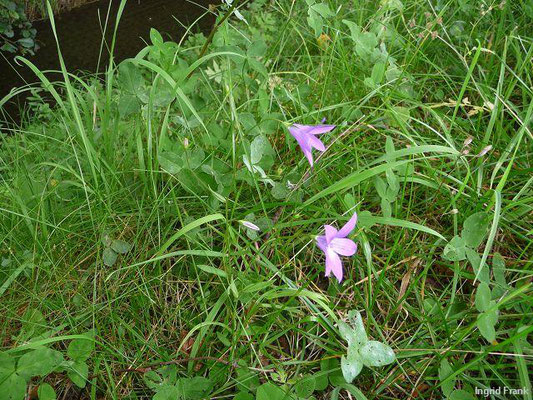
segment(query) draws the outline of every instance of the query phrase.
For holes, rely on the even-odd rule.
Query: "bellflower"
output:
[[[288,128],[290,133],[297,141],[312,168],[313,164],[312,147],[322,152],[326,150],[324,144],[315,136],[324,133],[329,132],[335,128],[335,125],[307,125],[295,124]]]
[[[325,277],[329,276],[332,271],[334,275],[340,283],[343,278],[343,270],[340,256],[352,256],[357,250],[357,244],[350,239],[346,238],[355,228],[357,221],[357,213],[355,213],[346,224],[339,230],[330,225],[325,225],[325,235],[316,237],[317,246],[324,252],[326,257],[325,270]]]

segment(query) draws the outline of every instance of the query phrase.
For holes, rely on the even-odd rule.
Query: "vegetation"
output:
[[[490,3],[467,0],[371,0],[274,1],[258,0],[248,3],[217,6],[218,23],[213,36],[191,35],[182,43],[167,42],[153,29],[148,46],[134,58],[110,65],[103,77],[79,78],[62,68],[63,82],[51,82],[37,69],[42,88],[34,91],[25,122],[0,139],[1,314],[0,393],[21,400],[27,391],[37,398],[140,399],[395,399],[475,399],[494,389],[493,399],[531,399],[532,269],[532,54],[533,4],[529,1]],[[342,227],[357,212],[356,228],[334,237],[358,243],[358,253],[343,259],[343,281],[324,277],[324,254],[314,241],[327,224]],[[326,124],[336,125],[320,136],[326,151],[315,151],[312,169],[288,126]],[[52,108],[40,98],[46,94],[56,101]]]
[[[0,0],[0,52],[16,53],[19,52],[22,54],[28,53],[33,54],[38,47],[35,42],[36,31],[27,17],[26,12],[22,4],[9,0]]]

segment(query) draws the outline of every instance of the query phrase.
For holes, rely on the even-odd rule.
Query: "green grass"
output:
[[[164,43],[154,31],[151,45],[136,58],[111,67],[102,78],[79,79],[63,68],[64,80],[45,87],[58,101],[51,110],[34,99],[25,122],[0,140],[0,256],[1,336],[3,349],[18,357],[31,337],[52,337],[49,346],[64,353],[72,336],[94,331],[96,346],[89,360],[88,384],[82,390],[68,383],[62,371],[43,378],[60,394],[94,399],[152,398],[145,367],[177,361],[178,377],[209,376],[214,386],[209,398],[232,398],[240,390],[262,398],[255,386],[269,382],[294,395],[294,383],[311,375],[320,379],[322,367],[346,354],[346,342],[339,336],[336,323],[353,310],[360,310],[369,337],[390,344],[398,359],[387,367],[365,368],[353,383],[368,399],[402,399],[481,398],[474,390],[503,387],[498,399],[531,399],[533,309],[531,285],[533,187],[532,170],[532,8],[527,1],[482,4],[476,1],[424,2],[331,1],[322,21],[324,37],[308,25],[306,3],[283,0],[272,2],[259,1],[241,10],[248,24],[230,18],[219,27],[206,55],[200,53],[206,38],[197,35],[180,44]],[[482,211],[486,217],[486,234],[470,256],[489,269],[487,284],[492,290],[491,310],[499,309],[494,341],[489,342],[477,327],[476,295],[483,275],[471,267],[472,260],[443,258],[445,245],[462,231],[466,218]],[[324,257],[313,242],[325,224],[342,225],[356,209],[361,221],[351,237],[360,245],[356,256],[344,259],[345,279],[341,284],[324,277]],[[292,123],[318,123],[324,117],[338,128],[322,137],[328,149],[311,169],[285,127]],[[327,388],[314,393],[315,398],[359,398],[357,392],[341,381],[337,360]],[[344,20],[355,22],[366,32],[381,32],[377,56],[356,45]],[[258,136],[266,137],[271,146],[262,146],[259,164],[267,176],[249,172],[244,162]],[[106,236],[127,242],[132,249],[105,264]],[[390,202],[381,199],[377,185],[399,185]],[[264,228],[257,236],[238,221],[249,220]],[[529,388],[527,395],[503,394],[503,388]],[[382,60],[388,73],[383,76],[376,64]],[[41,311],[43,318],[29,318],[33,310]],[[475,156],[490,144],[492,148],[482,156]],[[298,186],[287,191],[287,180]]]

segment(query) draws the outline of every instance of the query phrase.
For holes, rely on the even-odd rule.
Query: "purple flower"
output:
[[[295,124],[288,128],[290,133],[297,141],[312,167],[313,166],[312,147],[322,152],[326,150],[324,144],[315,136],[324,133],[329,132],[335,128],[335,125],[307,125]]]
[[[316,237],[317,245],[325,254],[326,258],[326,262],[325,277],[329,276],[332,271],[335,276],[341,283],[343,276],[343,270],[340,256],[352,256],[357,250],[357,244],[353,241],[347,238],[346,238],[356,226],[357,220],[357,213],[354,213],[350,220],[338,231],[332,225],[325,225],[325,235]]]

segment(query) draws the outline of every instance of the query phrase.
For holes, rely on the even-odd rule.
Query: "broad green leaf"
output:
[[[353,332],[355,336],[355,345],[359,348],[368,342],[368,339],[362,317],[359,311],[355,310],[351,310],[348,315],[349,320],[353,328]]]
[[[449,376],[453,374],[453,370],[450,364],[447,359],[443,359],[440,364],[439,373],[439,379],[441,383],[441,388],[444,395],[447,396],[455,389],[456,378],[449,379],[445,383],[445,379]]]
[[[395,359],[395,355],[393,350],[387,345],[377,341],[368,341],[359,351],[362,361],[365,366],[373,367],[377,367],[387,365],[392,363]]]
[[[256,396],[256,400],[287,400],[288,398],[283,390],[277,386],[269,382],[267,382],[257,388]]]
[[[118,254],[109,247],[106,247],[103,252],[103,261],[105,265],[110,267],[114,265],[117,259]]]
[[[348,324],[342,321],[338,321],[337,325],[338,325],[339,332],[341,337],[348,342],[348,347],[350,347],[356,343],[357,342],[354,331],[353,330]]]
[[[94,342],[89,339],[76,339],[71,341],[69,345],[67,350],[67,354],[72,360],[77,361],[85,361],[89,358],[91,353],[94,349]]]
[[[466,254],[469,261],[474,271],[475,276],[480,280],[478,281],[483,282],[488,284],[490,280],[490,275],[487,263],[485,263],[481,271],[480,270],[481,258],[476,250],[466,247]]]
[[[178,379],[176,386],[179,390],[179,394],[185,399],[198,400],[206,398],[213,389],[213,385],[211,381],[207,378],[198,376],[198,377]]]
[[[157,47],[160,47],[164,42],[164,41],[159,31],[154,28],[151,28],[150,31],[150,39],[153,45]]]
[[[480,245],[487,233],[489,226],[490,221],[490,217],[487,213],[483,212],[479,212],[470,216],[464,221],[463,226],[462,236],[466,245],[474,249],[476,249]]]
[[[307,375],[298,381],[294,386],[294,390],[297,395],[302,398],[307,399],[312,395],[315,390],[316,385],[316,381],[313,376]]]
[[[160,165],[163,170],[171,174],[175,174],[179,172],[183,168],[184,164],[182,157],[178,153],[167,151],[163,151],[158,156],[158,160]]]
[[[40,349],[33,350],[20,357],[17,366],[17,373],[27,380],[35,376],[39,376],[44,377],[50,373],[63,362],[63,356],[60,352],[46,348],[38,348]]]
[[[0,392],[2,400],[24,400],[26,393],[26,384],[25,379],[20,376],[16,373],[13,373],[0,380]]]
[[[39,400],[56,400],[57,398],[55,391],[52,386],[47,383],[43,383],[39,385],[38,394],[38,396]]]
[[[380,177],[379,176],[375,176],[374,179],[374,185],[377,191],[378,195],[382,198],[386,198],[387,190],[387,185],[384,180]]]
[[[136,95],[125,93],[121,93],[118,103],[118,110],[121,117],[126,117],[132,114],[139,112],[142,104]]]
[[[383,215],[383,217],[388,219],[392,218],[392,211],[391,204],[388,199],[384,198],[382,198],[381,201],[381,207]]]
[[[481,334],[487,341],[492,342],[494,341],[496,337],[495,330],[493,322],[493,318],[491,318],[490,314],[485,312],[486,313],[479,314],[477,318],[476,324]]]
[[[445,246],[443,253],[443,258],[449,261],[461,261],[466,259],[466,250],[465,243],[462,237],[458,236],[454,236],[450,242]]]
[[[328,5],[324,3],[315,3],[317,4],[313,4],[310,8],[324,18],[326,18],[331,17],[335,15],[335,13],[331,11]]]
[[[320,391],[324,390],[327,388],[328,384],[328,374],[323,371],[319,372],[314,375],[315,381],[315,390]]]
[[[258,164],[261,159],[264,155],[272,155],[273,151],[272,147],[268,139],[264,135],[260,135],[255,138],[252,142],[250,148],[251,153],[250,156],[251,162],[253,165]]]
[[[140,91],[144,83],[144,79],[140,70],[136,65],[130,62],[121,62],[118,68],[118,80],[120,84],[120,89],[137,98],[140,93]]]
[[[253,395],[247,392],[238,392],[233,398],[233,400],[253,400],[255,399]]]
[[[8,376],[14,373],[15,371],[15,359],[10,356],[9,354],[2,352],[0,354],[0,382],[2,381]]]
[[[83,361],[77,361],[70,367],[72,368],[68,370],[67,374],[69,378],[74,384],[80,388],[85,388],[88,377],[88,365]]]
[[[357,350],[351,353],[349,352],[349,358],[344,356],[341,357],[341,370],[344,378],[347,383],[351,383],[360,373],[363,367],[363,363],[359,357]]]
[[[488,284],[483,282],[478,287],[476,291],[475,300],[475,304],[476,308],[479,312],[483,312],[488,310],[491,299],[491,292]]]
[[[183,398],[180,393],[178,388],[175,386],[166,385],[159,388],[158,388],[157,392],[152,399],[153,400],[176,400],[181,399]]]
[[[508,287],[505,276],[505,263],[503,257],[499,253],[495,253],[493,257],[493,275],[497,285],[493,289],[493,293],[496,298],[504,294],[505,291]]]
[[[371,76],[371,78],[375,86],[375,87],[380,85],[383,80],[385,73],[386,68],[385,64],[381,62],[376,62],[378,63],[375,63],[372,69]]]
[[[113,240],[111,244],[111,248],[117,253],[122,254],[124,254],[131,250],[131,245],[124,241],[120,240]]]

